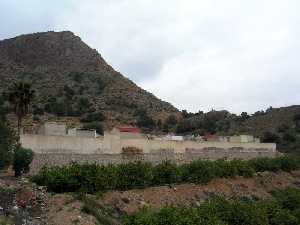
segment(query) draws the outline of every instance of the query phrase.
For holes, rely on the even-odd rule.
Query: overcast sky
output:
[[[186,109],[194,112],[200,110],[207,111],[211,109],[226,109],[236,113],[243,111],[253,112],[270,106],[277,107],[300,103],[300,0],[159,0],[41,0],[0,0],[0,39],[10,38],[21,34],[33,32],[71,30],[93,48],[97,49],[102,56],[117,70],[160,98],[169,102],[180,109]]]

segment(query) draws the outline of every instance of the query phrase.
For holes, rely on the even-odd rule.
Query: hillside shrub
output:
[[[85,115],[85,116],[80,119],[81,122],[87,123],[96,121],[98,122],[103,121],[105,120],[105,116],[100,112],[95,112],[93,113],[89,113]]]
[[[30,166],[31,161],[32,163],[33,157],[33,151],[29,149],[21,148],[23,147],[19,147],[14,151],[13,168],[15,172],[15,176],[19,176],[25,173],[29,172]]]
[[[229,161],[223,160],[212,161],[208,160],[197,160],[187,164],[177,165],[169,161],[156,165],[146,162],[139,161],[122,164],[107,165],[85,164],[81,165],[76,163],[69,165],[60,167],[44,168],[37,175],[33,177],[33,180],[40,185],[46,185],[50,191],[59,192],[65,192],[82,191],[90,193],[94,193],[99,191],[112,190],[126,190],[136,188],[142,188],[152,186],[187,182],[198,183],[206,183],[215,178],[228,178],[237,176],[248,177],[254,176],[255,172],[271,171],[275,172],[281,170],[288,172],[300,168],[300,160],[296,157],[283,156],[274,159],[266,158],[255,159],[247,161],[243,160],[233,160]]]

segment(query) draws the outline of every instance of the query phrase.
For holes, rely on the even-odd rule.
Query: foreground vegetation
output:
[[[136,214],[128,216],[124,221],[123,225],[207,225],[296,225],[300,224],[300,190],[298,189],[290,188],[285,190],[275,191],[272,193],[273,197],[272,199],[264,200],[254,200],[250,198],[235,199],[227,200],[220,197],[216,197],[206,201],[198,207],[188,207],[184,208],[168,207],[163,208],[157,211],[147,208],[145,208]]]
[[[127,190],[137,188],[143,188],[151,186],[180,183],[206,183],[215,178],[228,178],[237,176],[252,177],[256,172],[271,171],[278,171],[280,170],[289,172],[300,168],[300,161],[299,157],[285,156],[274,158],[260,158],[247,161],[243,160],[234,160],[230,161],[222,160],[213,161],[205,160],[198,160],[188,164],[178,165],[174,164],[169,161],[156,165],[146,162],[131,162],[127,164],[111,165],[106,166],[93,164],[85,164],[81,165],[76,163],[66,166],[59,167],[43,168],[38,175],[33,177],[33,181],[40,185],[47,186],[49,191],[58,192],[70,192],[81,191],[89,193],[93,193],[101,191],[112,190]]]
[[[7,120],[6,115],[8,109],[5,105],[3,100],[0,95],[0,170],[6,169],[10,166],[12,166],[15,172],[15,176],[19,176],[29,171],[29,166],[33,158],[33,152],[29,149],[22,148],[19,142],[19,135],[12,129]],[[24,106],[20,102],[16,100],[17,98],[15,93],[18,93],[19,97],[23,96],[20,90],[15,90],[14,97],[11,97],[18,106],[13,107],[22,111],[21,107],[27,109],[28,105]],[[24,110],[23,111],[19,116],[23,116]],[[20,131],[20,126],[19,129]]]

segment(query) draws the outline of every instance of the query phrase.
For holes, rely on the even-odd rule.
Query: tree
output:
[[[250,117],[247,112],[242,112],[240,116],[243,122],[244,121],[246,120]]]
[[[268,131],[265,131],[263,134],[261,140],[262,138],[262,142],[271,143],[279,143],[280,141],[280,137],[276,134],[272,132]]]
[[[138,127],[143,128],[150,129],[150,130],[154,129],[156,124],[155,125],[155,121],[148,115],[146,110],[144,109],[137,109],[134,114],[136,116],[138,116],[137,123]]]
[[[103,126],[100,122],[90,122],[92,123],[87,123],[83,125],[83,129],[86,129],[90,130],[91,129],[96,130],[97,133],[103,135],[104,131]]]
[[[18,126],[18,134],[20,134],[20,132],[22,124],[22,120],[29,110],[29,107],[34,97],[34,90],[31,89],[31,85],[29,83],[21,82],[17,82],[13,84],[13,85],[10,89],[9,96],[8,94],[8,99],[10,103],[13,107],[18,120],[17,122]]]

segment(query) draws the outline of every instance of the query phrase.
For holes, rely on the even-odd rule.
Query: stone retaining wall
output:
[[[210,149],[187,149],[185,153],[174,153],[174,149],[166,149],[154,150],[150,153],[140,154],[67,154],[57,153],[35,154],[34,159],[31,165],[31,173],[34,174],[38,172],[43,166],[60,166],[69,164],[74,161],[81,163],[95,163],[104,165],[111,164],[127,163],[127,162],[139,160],[151,162],[155,164],[159,163],[165,160],[170,160],[173,162],[180,164],[190,162],[197,159],[209,159],[214,160],[222,158],[235,159],[233,158],[249,159],[259,157],[276,157],[276,152],[271,153],[268,149],[246,149],[222,149],[212,148]]]

